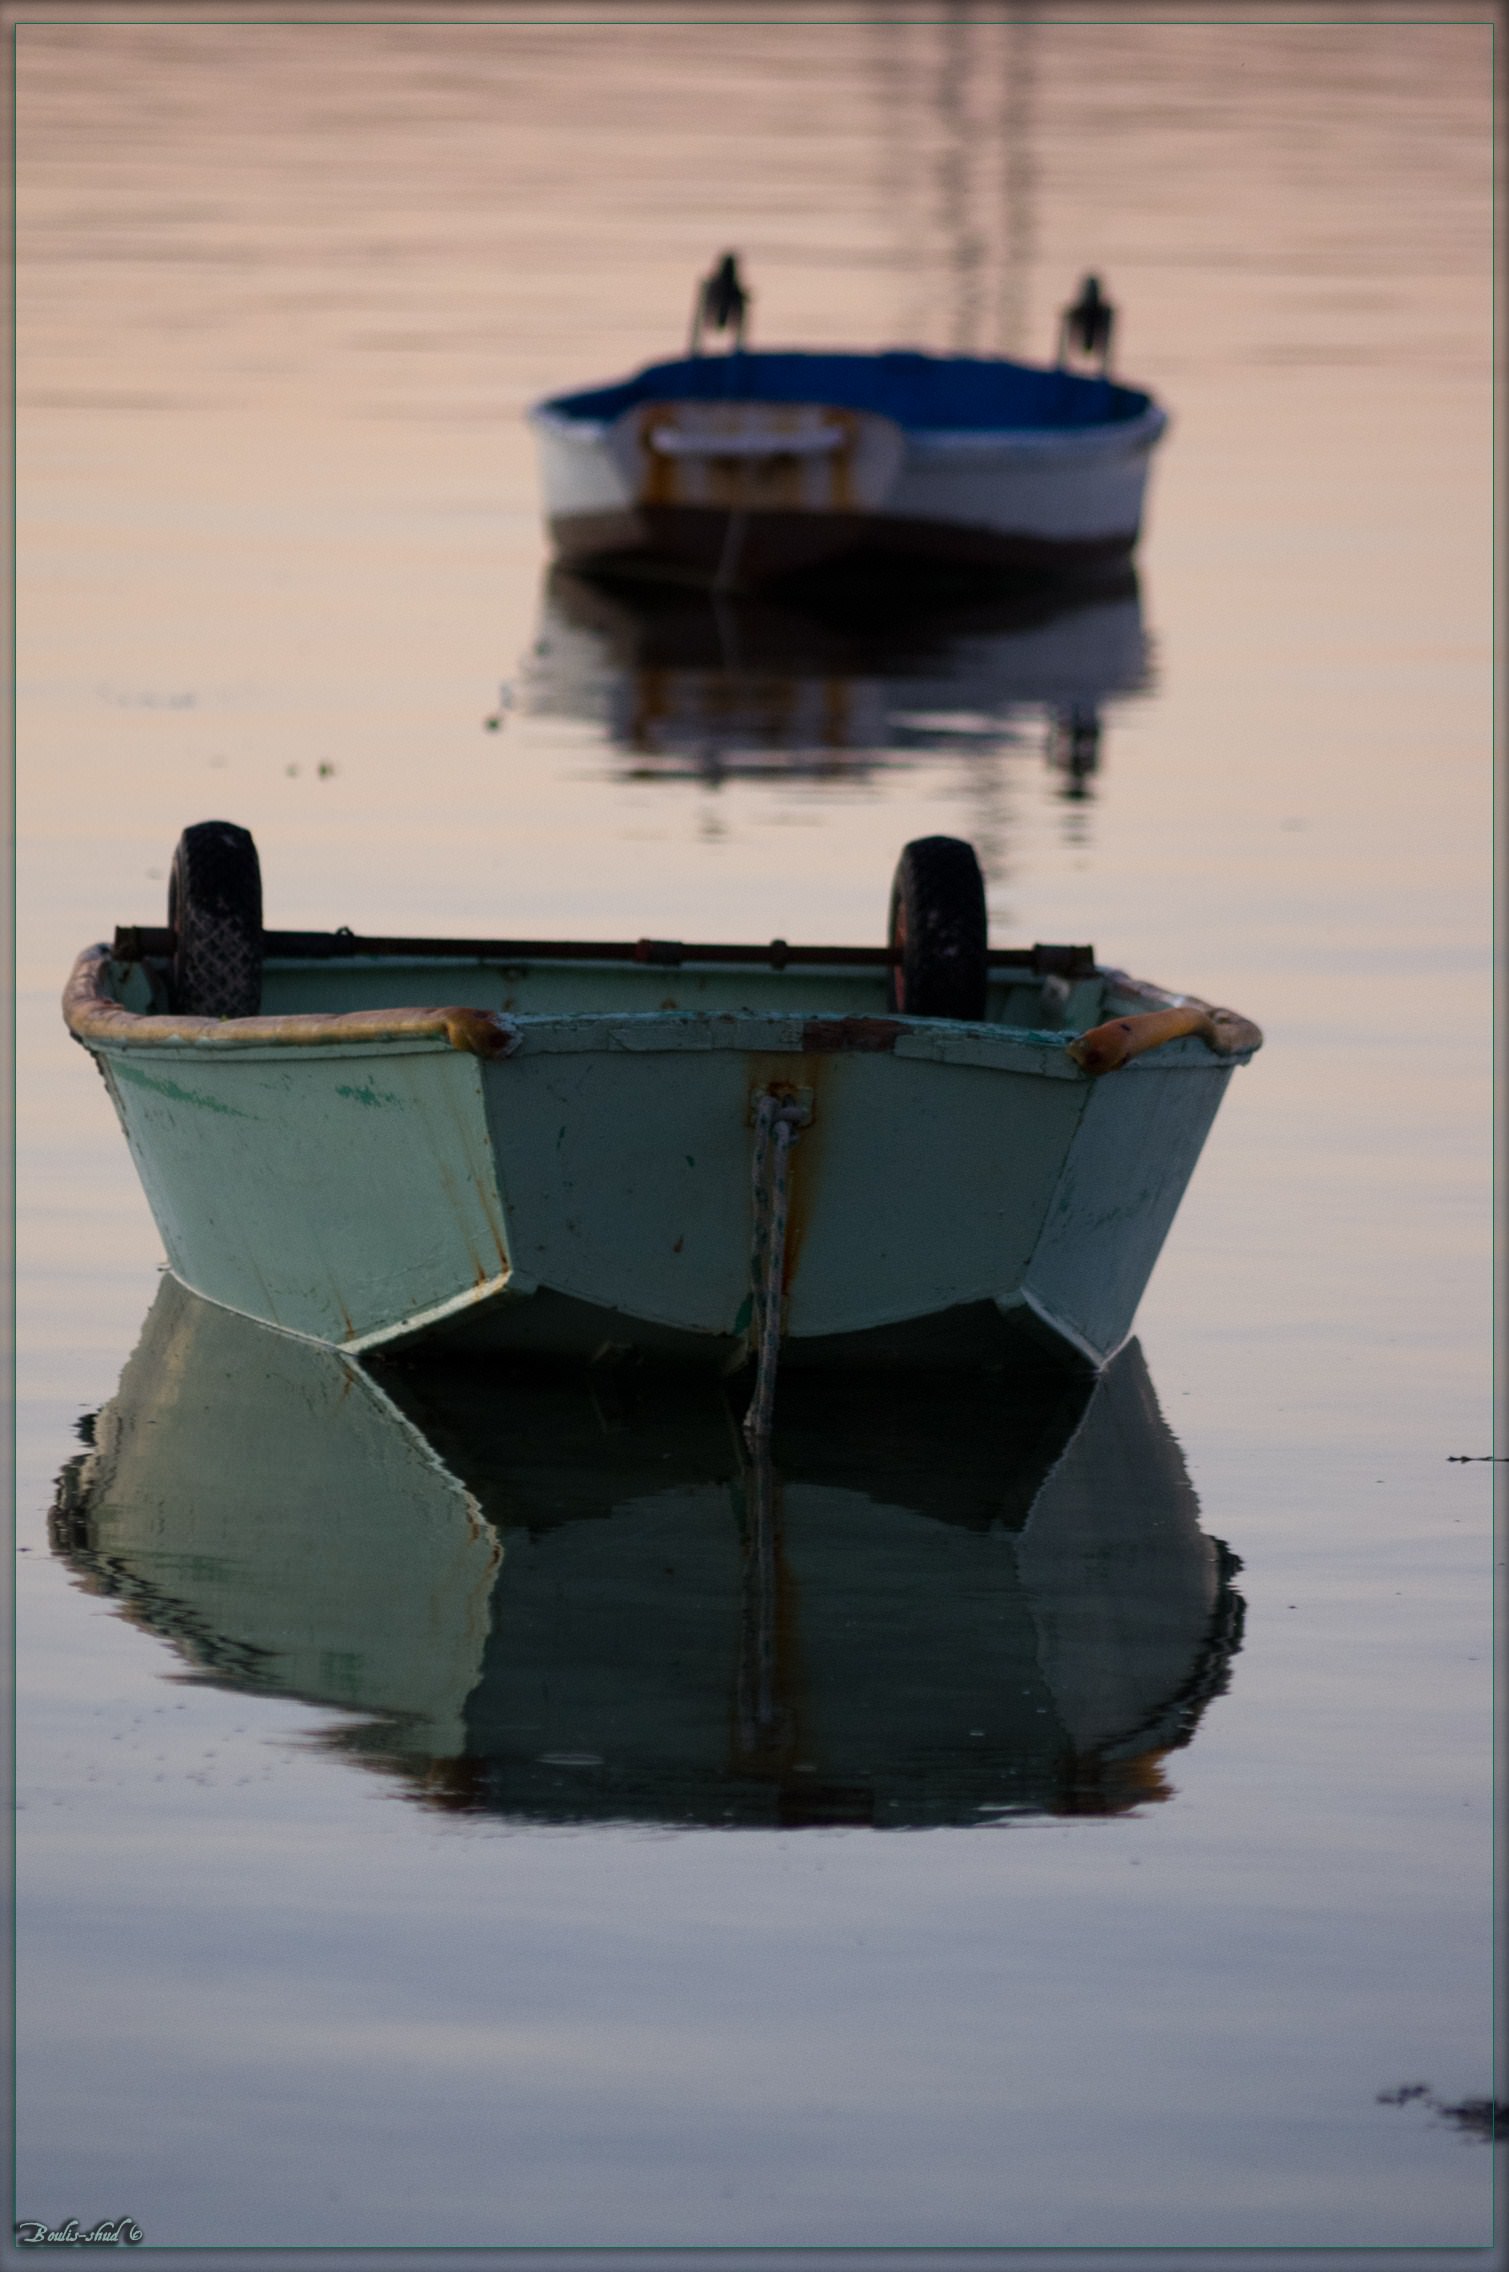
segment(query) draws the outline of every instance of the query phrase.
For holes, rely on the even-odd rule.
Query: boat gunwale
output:
[[[530,1053],[649,1053],[733,1049],[781,1054],[838,1053],[887,1054],[950,1065],[1080,1080],[1094,1078],[1068,1054],[1076,1032],[894,1015],[816,1014],[809,1010],[602,1010],[513,1014],[460,1004],[225,1019],[127,1009],[110,991],[107,973],[128,959],[102,941],[79,954],[62,997],[65,1023],[82,1046],[108,1053],[148,1051],[180,1057],[184,1051],[279,1057],[291,1048],[339,1053],[461,1051],[490,1061]],[[1262,1043],[1261,1031],[1240,1015],[1132,978],[1118,970],[1091,965],[1110,993],[1149,1010],[1194,1007],[1209,1013],[1205,1033],[1166,1044],[1137,1063],[1170,1069],[1245,1062]],[[852,951],[856,966],[871,970],[889,959],[885,949]],[[1032,967],[1032,957],[1021,950],[1003,950],[1005,967]],[[654,967],[654,958],[598,954],[597,960]],[[769,961],[771,949],[746,950],[746,958]],[[483,958],[462,953],[448,958],[475,964]],[[431,942],[441,956],[458,942]],[[324,963],[332,956],[285,959]]]
[[[1042,402],[1047,387],[1054,403],[1118,409],[1118,415],[1085,420],[1093,429],[1134,422],[1160,407],[1151,388],[1109,372],[1071,369],[1061,356],[1050,364],[1012,355],[947,352],[902,345],[841,348],[773,344],[749,347],[740,344],[725,356],[707,356],[696,351],[654,358],[615,378],[555,389],[526,407],[526,418],[543,411],[577,423],[577,406],[589,406],[585,416],[603,431],[647,402],[659,401],[836,408],[885,418],[905,433],[936,431],[1069,431],[1081,422],[1057,416],[1042,426],[1025,419],[1014,425],[982,424],[991,391],[1004,385],[1019,401]],[[896,400],[896,390],[950,383],[965,380],[967,393],[984,383],[988,395],[948,421],[898,416],[897,411],[923,405]],[[876,374],[891,385],[875,389]]]
[[[100,942],[84,949],[76,960],[63,994],[64,1019],[72,1036],[89,1048],[241,1050],[398,1043],[454,1049],[489,1058],[506,1055],[516,1044],[513,1020],[467,1005],[399,1007],[376,1010],[223,1019],[170,1012],[139,1012],[128,1009],[109,991],[105,972],[122,960],[110,945]]]
[[[933,453],[953,459],[986,456],[999,460],[1016,451],[1029,462],[1056,452],[1085,457],[1110,450],[1135,453],[1153,447],[1169,425],[1169,413],[1150,397],[1145,408],[1130,417],[1070,427],[1038,426],[969,427],[912,425],[891,417],[888,421],[903,437],[908,449],[919,455]],[[637,403],[609,418],[571,413],[561,406],[572,398],[559,396],[536,403],[524,414],[531,427],[589,446],[597,446],[644,408]],[[852,407],[815,398],[809,403],[764,402],[763,398],[736,398],[743,408],[839,410]],[[886,413],[870,412],[871,417],[888,417]]]

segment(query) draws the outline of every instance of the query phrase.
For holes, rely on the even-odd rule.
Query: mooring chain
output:
[[[781,1335],[791,1147],[807,1115],[799,1101],[768,1091],[758,1099],[753,1162],[754,1237],[753,1241],[751,1339],[756,1359],[756,1378],[753,1396],[743,1424],[744,1437],[753,1446],[769,1435]]]

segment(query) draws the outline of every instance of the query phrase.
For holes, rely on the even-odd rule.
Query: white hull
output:
[[[730,445],[721,460],[668,459],[647,473],[638,406],[609,421],[594,421],[543,406],[530,414],[539,452],[546,517],[561,555],[582,561],[669,554],[711,571],[732,566],[728,581],[754,580],[869,547],[988,565],[1073,568],[1123,557],[1135,547],[1141,529],[1150,455],[1167,422],[1163,410],[1151,404],[1138,417],[1101,427],[1039,432],[907,431],[869,413],[851,418],[858,433],[852,468],[793,458],[781,479],[770,456],[741,465]]]

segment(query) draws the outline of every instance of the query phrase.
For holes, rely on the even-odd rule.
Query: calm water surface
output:
[[[1487,2248],[1494,2154],[1452,2110],[1491,2092],[1490,1464],[1489,1358],[1489,32],[1472,9],[1387,24],[1012,21],[26,24],[18,30],[21,1154],[18,2215],[134,2218],[158,2247],[673,2245]],[[1104,958],[1255,1016],[1268,1047],[1233,1084],[1126,1351],[1090,1396],[783,1404],[763,1561],[748,1476],[718,1400],[347,1376],[336,1361],[203,1310],[173,1288],[100,1082],[60,1028],[56,992],[78,946],[159,911],[178,829],[215,813],[255,831],[277,926],[879,941],[898,847],[934,830],[972,836],[987,866],[995,940],[1092,940]],[[1120,366],[1171,406],[1136,583],[1058,614],[990,605],[875,630],[782,610],[631,601],[546,571],[522,407],[678,346],[694,279],[726,244],[747,260],[760,342],[1050,350],[1058,309],[1093,268],[1121,306]]]

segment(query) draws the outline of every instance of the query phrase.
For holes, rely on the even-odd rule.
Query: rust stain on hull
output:
[[[789,1297],[798,1273],[807,1232],[816,1211],[822,1178],[826,1133],[826,1105],[833,1065],[832,1056],[826,1052],[801,1059],[803,1085],[811,1091],[810,1117],[791,1153],[786,1239],[782,1285],[784,1296]],[[866,1021],[832,1021],[838,1023]]]
[[[859,413],[830,404],[686,401],[675,399],[645,403],[638,413],[639,503],[648,507],[741,512],[849,513],[858,505],[853,461],[864,423]]]
[[[808,1116],[789,1152],[787,1217],[782,1289],[788,1297],[796,1279],[807,1229],[815,1211],[822,1174],[826,1131],[825,1097],[836,1050],[834,1044],[820,1042],[814,1052],[794,1060],[788,1055],[755,1055],[747,1060],[751,1096],[768,1093],[784,1098],[802,1097],[808,1106]],[[826,1030],[844,1026],[888,1023],[880,1020],[811,1020],[808,1026]]]

